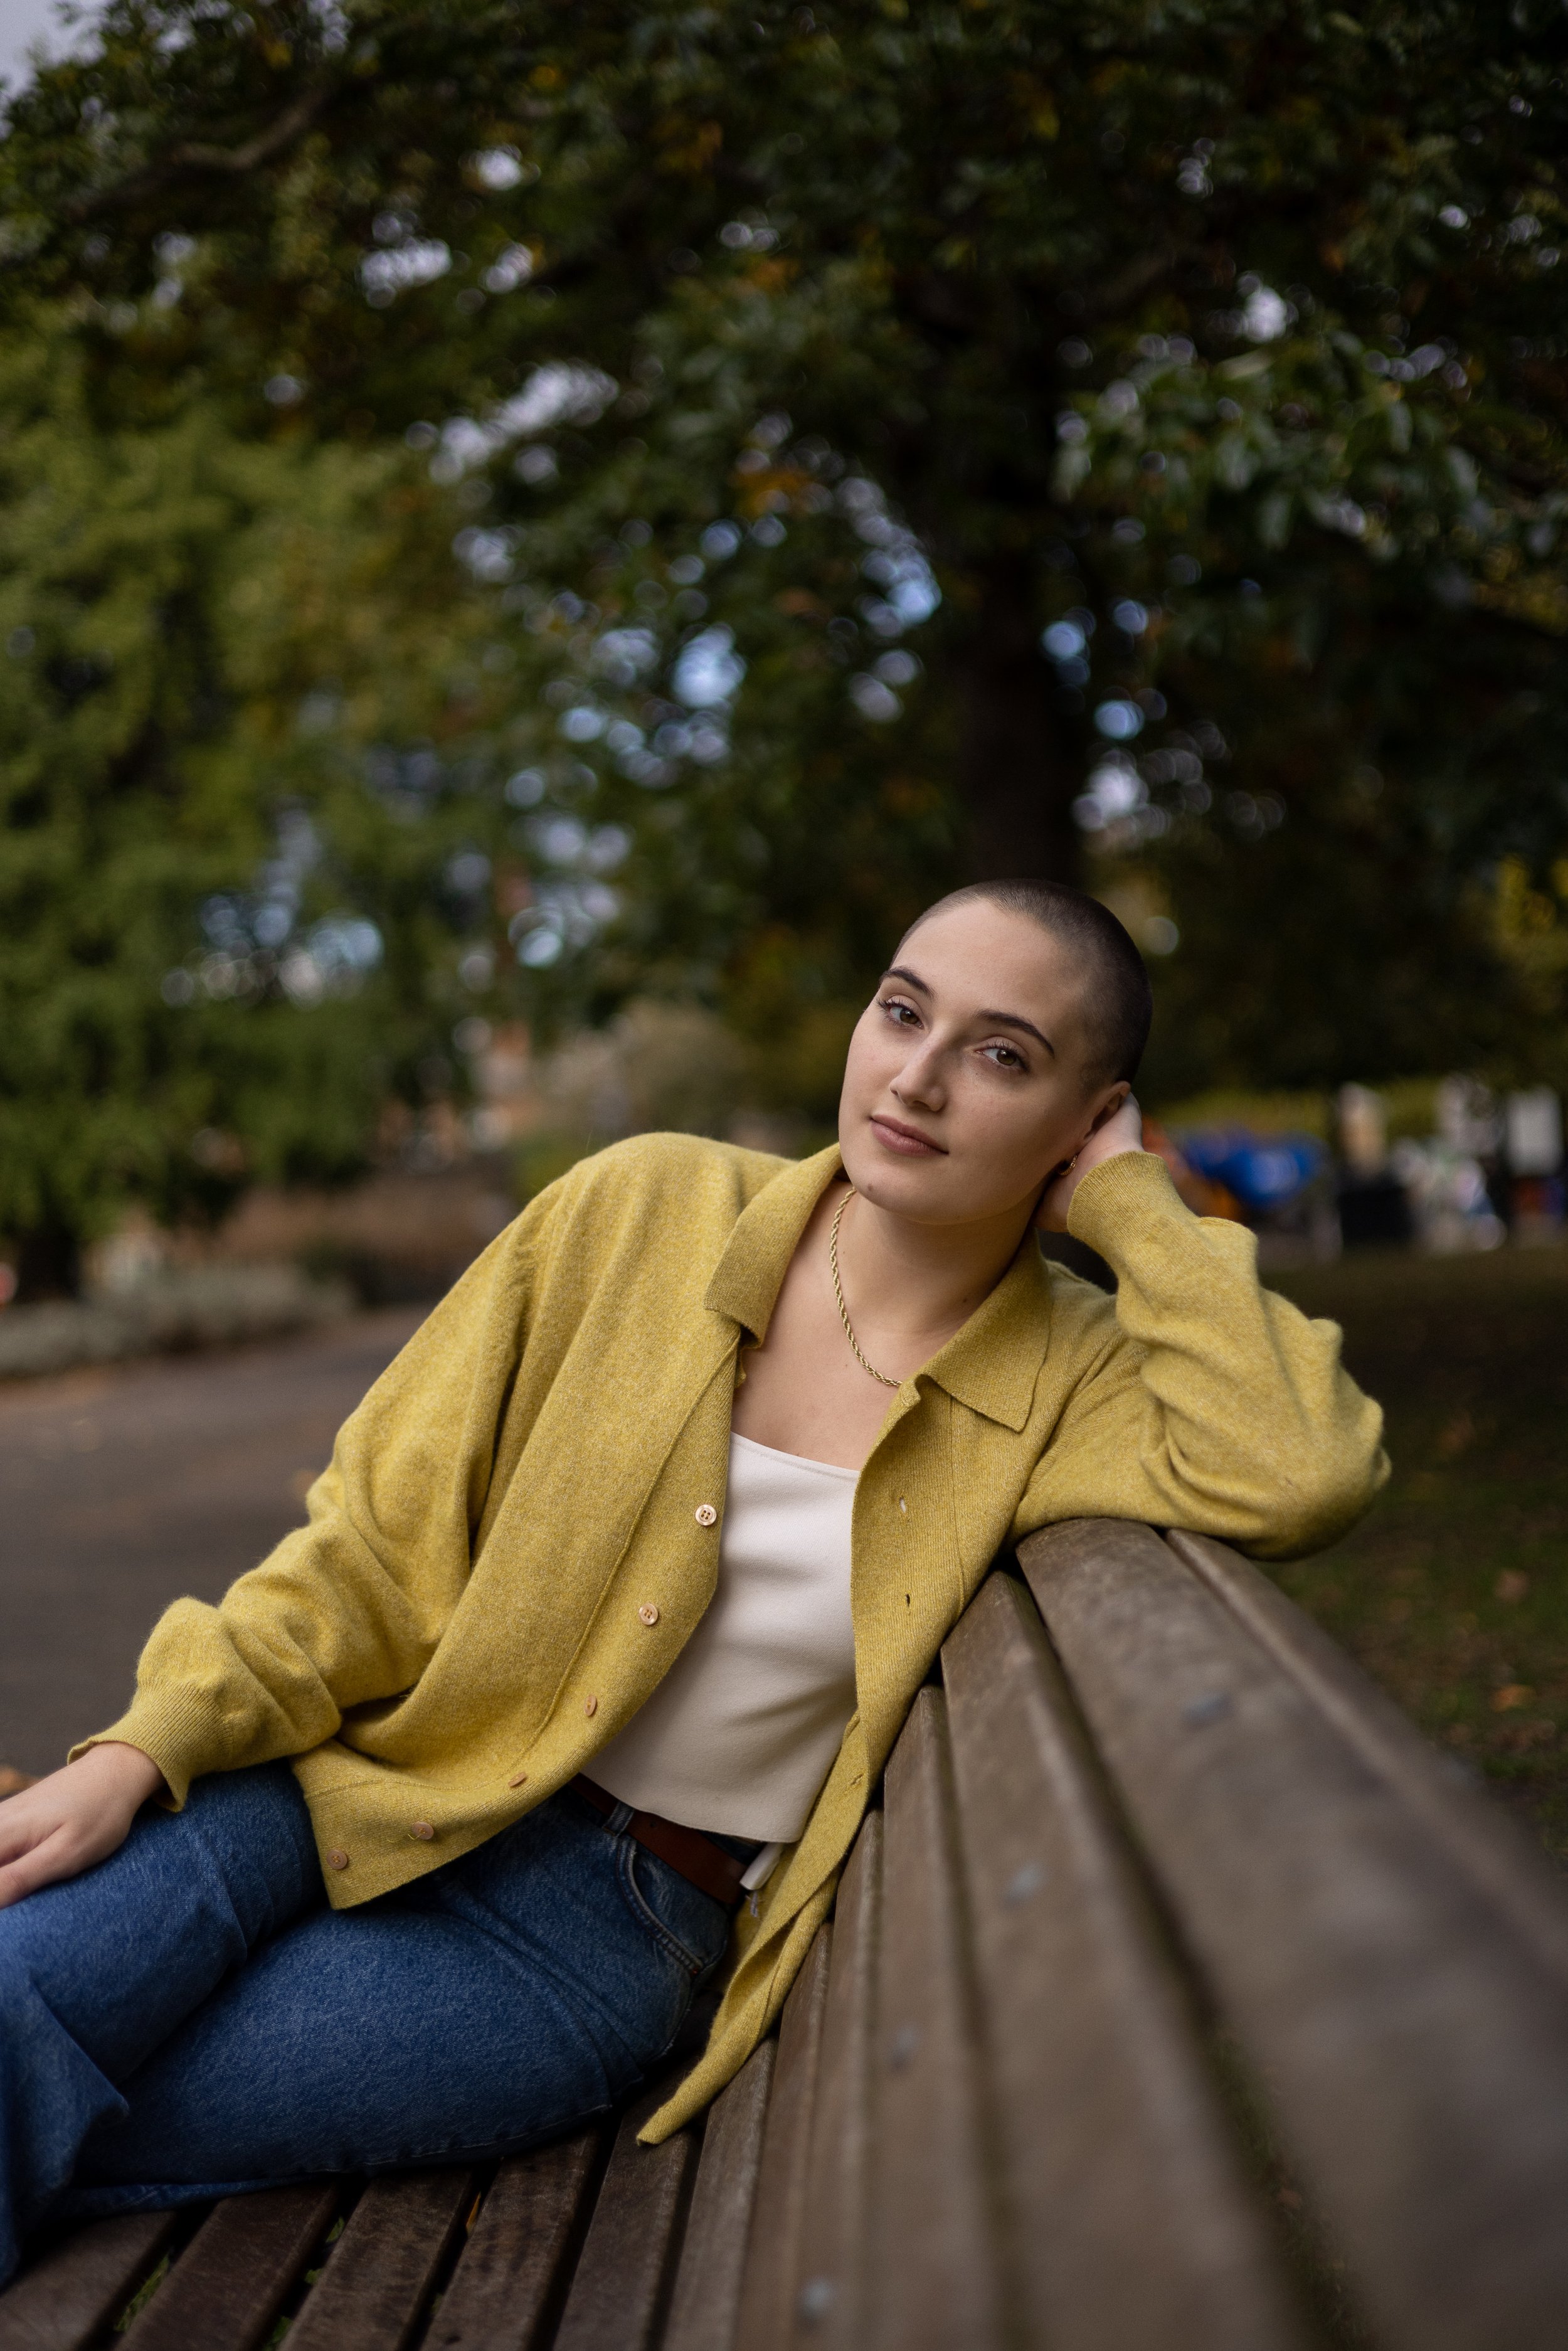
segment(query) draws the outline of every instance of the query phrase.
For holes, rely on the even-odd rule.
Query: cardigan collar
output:
[[[982,1303],[917,1376],[937,1383],[957,1402],[1017,1432],[1027,1425],[1049,1343],[1051,1303],[1050,1278],[1031,1226],[1004,1275]]]
[[[704,1305],[742,1325],[759,1343],[765,1341],[770,1317],[789,1263],[822,1193],[842,1168],[837,1144],[801,1161],[789,1164],[761,1187],[737,1217],[710,1281]]]
[[[938,1384],[957,1402],[1016,1431],[1026,1426],[1048,1343],[1051,1314],[1050,1278],[1030,1230],[999,1281],[969,1319],[915,1377]],[[756,1195],[737,1218],[708,1286],[705,1306],[734,1321],[762,1343],[789,1264],[822,1193],[842,1168],[837,1144],[784,1168]]]

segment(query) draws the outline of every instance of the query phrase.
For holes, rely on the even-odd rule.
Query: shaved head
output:
[[[974,901],[983,901],[1028,918],[1067,947],[1082,964],[1084,982],[1084,1018],[1092,1040],[1092,1084],[1134,1080],[1147,1040],[1152,1016],[1152,994],[1144,960],[1124,926],[1097,899],[1061,884],[1028,879],[975,883],[950,893],[925,910],[904,936],[907,939],[934,915]]]

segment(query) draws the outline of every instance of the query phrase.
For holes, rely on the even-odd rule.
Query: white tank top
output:
[[[664,1681],[626,1728],[591,1761],[589,1775],[619,1800],[694,1828],[779,1844],[799,1838],[856,1704],[851,1593],[852,1519],[857,1472],[775,1450],[732,1433],[716,1590],[703,1618]]]

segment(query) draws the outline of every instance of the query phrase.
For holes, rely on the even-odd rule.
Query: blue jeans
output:
[[[731,1914],[684,1878],[567,1790],[474,1851],[385,1896],[342,1913],[328,1908],[306,1806],[291,1772],[281,1763],[200,1780],[182,1814],[144,1809],[121,1849],[96,1869],[0,1910],[0,2283],[15,2269],[22,2239],[42,2220],[176,2204],[326,2173],[450,2161],[514,2151],[555,2137],[614,2104],[669,2052],[697,1990],[724,1956]]]

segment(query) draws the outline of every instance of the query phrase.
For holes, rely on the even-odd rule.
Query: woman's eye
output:
[[[1007,1045],[997,1045],[987,1050],[998,1066],[1011,1070],[1024,1070],[1028,1066],[1023,1058],[1016,1050]]]
[[[880,999],[881,1008],[899,1022],[914,1022],[918,1017],[913,1007],[894,999]]]

